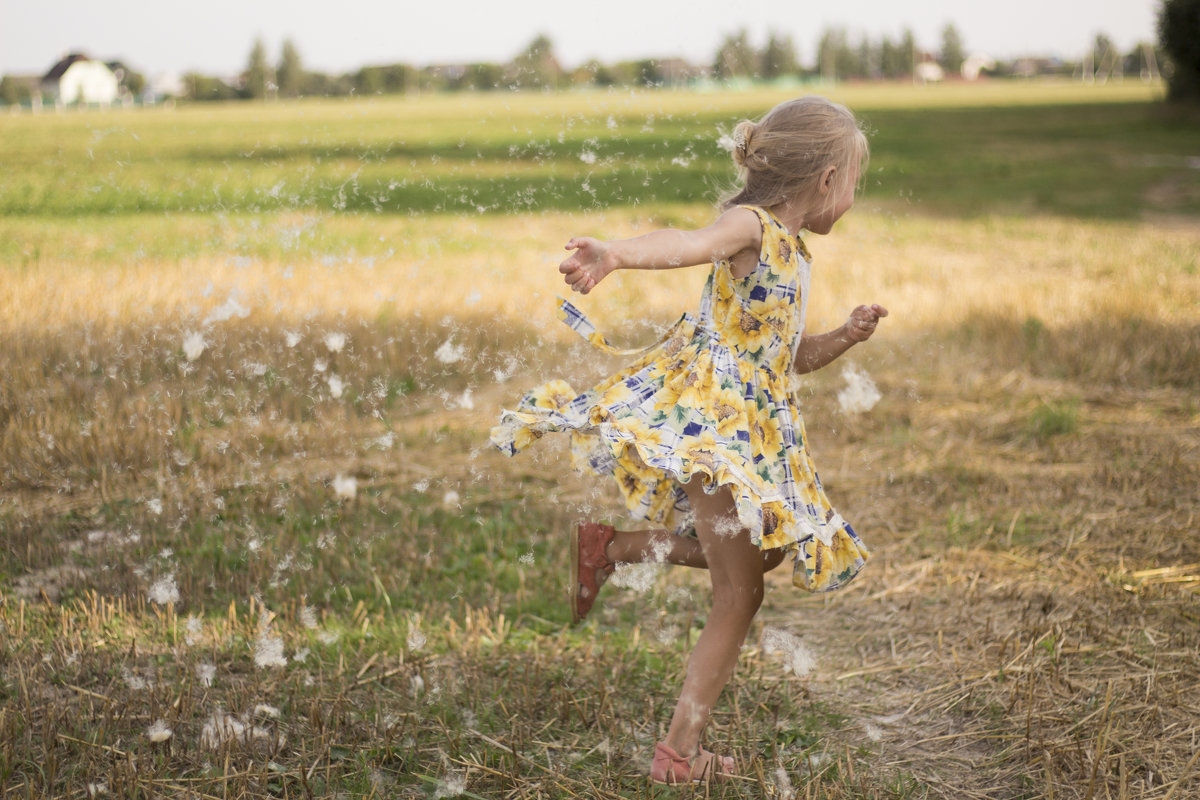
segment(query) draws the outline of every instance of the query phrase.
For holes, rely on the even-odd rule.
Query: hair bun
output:
[[[756,123],[748,120],[744,120],[735,126],[733,133],[734,148],[732,152],[735,163],[738,167],[744,167],[750,159],[752,142],[755,133],[758,127]]]

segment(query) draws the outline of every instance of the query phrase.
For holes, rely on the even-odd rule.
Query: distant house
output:
[[[182,75],[176,72],[163,72],[155,75],[149,82],[146,91],[148,102],[156,102],[163,99],[184,97],[186,93],[185,81]]]
[[[941,82],[945,77],[945,73],[942,67],[935,61],[920,61],[915,68],[915,78],[922,83],[932,83]]]
[[[46,99],[57,105],[91,104],[107,106],[116,101],[120,95],[119,79],[104,62],[94,60],[82,54],[76,53],[68,55],[54,65],[41,81],[42,92]]]
[[[969,81],[976,81],[984,71],[993,71],[997,68],[995,60],[988,56],[981,54],[972,54],[963,61],[961,68],[961,73],[964,78]]]

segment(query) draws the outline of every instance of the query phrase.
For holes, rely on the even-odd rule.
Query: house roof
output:
[[[64,57],[58,62],[43,76],[42,81],[47,82],[56,81],[60,79],[72,65],[79,62],[93,60],[86,55],[78,53],[73,53]]]

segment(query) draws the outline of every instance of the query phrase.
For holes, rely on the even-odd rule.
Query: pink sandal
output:
[[[587,522],[580,524],[570,539],[570,563],[571,567],[570,582],[570,601],[573,625],[583,620],[592,608],[600,588],[614,571],[616,565],[606,556],[606,547],[613,540],[614,530],[612,526]]]
[[[650,777],[654,783],[673,785],[685,783],[702,783],[709,780],[718,780],[732,776],[735,769],[734,758],[727,756],[718,756],[700,747],[697,753],[690,758],[685,758],[664,743],[656,743],[654,759],[651,766]],[[703,759],[702,766],[696,763]]]

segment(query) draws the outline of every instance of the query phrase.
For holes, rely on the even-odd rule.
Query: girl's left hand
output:
[[[854,342],[865,342],[875,332],[879,319],[888,315],[887,309],[877,304],[868,306],[864,305],[857,306],[851,313],[850,317],[845,326],[847,336]]]
[[[559,270],[564,276],[564,281],[576,291],[587,295],[606,275],[617,269],[617,262],[610,243],[590,237],[574,237],[566,244],[565,249],[575,251],[559,265]]]

